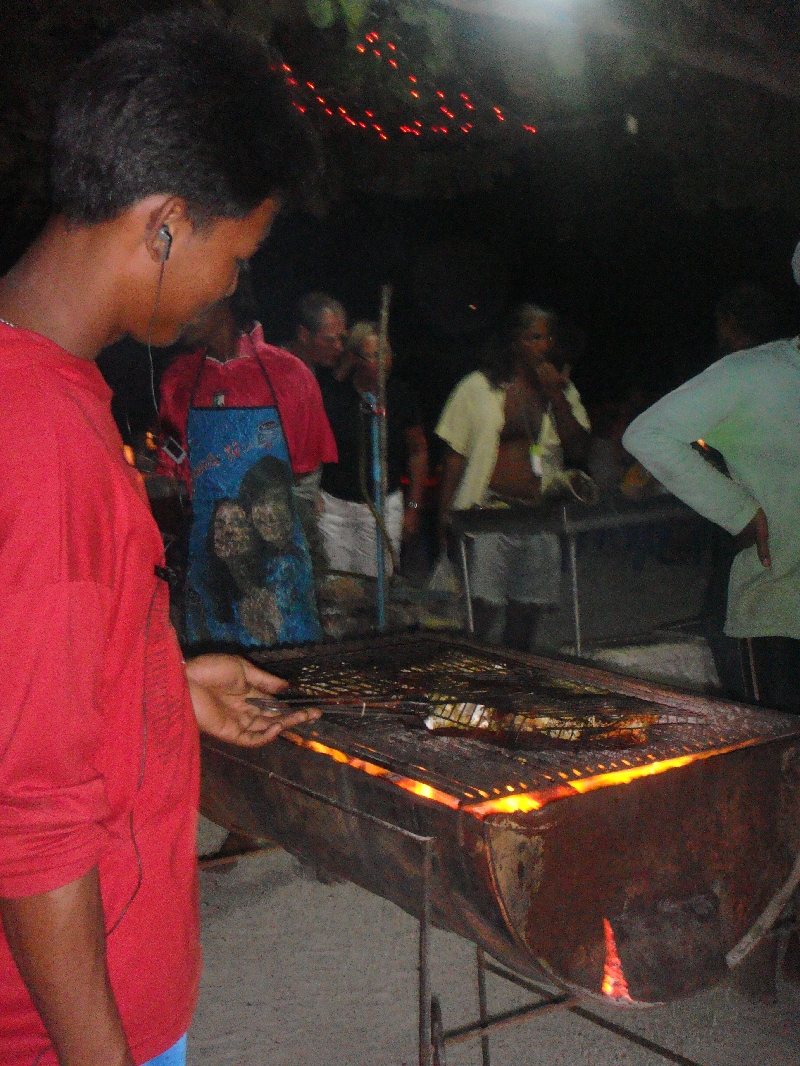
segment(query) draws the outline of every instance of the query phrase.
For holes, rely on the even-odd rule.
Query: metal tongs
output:
[[[247,697],[246,701],[263,710],[278,712],[315,708],[332,715],[353,717],[362,719],[373,718],[399,718],[424,724],[424,718],[430,711],[430,704],[423,701],[404,700],[400,701],[387,700],[383,701],[370,700],[356,701],[352,699],[344,700],[328,697],[296,696],[278,697],[273,698],[255,697]]]

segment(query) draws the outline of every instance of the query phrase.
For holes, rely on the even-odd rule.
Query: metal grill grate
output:
[[[452,641],[411,638],[396,645],[359,646],[343,655],[325,651],[270,664],[270,668],[290,678],[303,695],[352,703],[360,700],[426,703],[430,710],[426,725],[393,718],[338,718],[332,709],[319,721],[297,732],[337,751],[421,781],[466,802],[549,789],[591,777],[639,768],[655,763],[765,741],[794,731],[783,716],[683,695],[567,663],[521,656],[527,662]]]

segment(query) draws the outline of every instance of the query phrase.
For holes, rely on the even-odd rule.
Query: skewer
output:
[[[332,714],[360,717],[407,717],[418,718],[428,710],[428,705],[421,703],[415,708],[399,706],[396,702],[385,702],[367,701],[358,703],[350,701],[346,702],[327,699],[315,699],[311,697],[290,697],[285,700],[256,697],[247,697],[246,701],[264,710],[279,711],[295,708],[314,707]]]
[[[544,703],[527,707],[519,707],[507,696],[492,700],[463,694],[453,697],[438,697],[425,700],[367,700],[363,701],[339,700],[332,697],[291,696],[284,699],[277,698],[248,697],[247,701],[262,709],[277,712],[293,709],[316,707],[329,714],[358,718],[407,718],[421,720],[430,715],[447,722],[451,715],[440,713],[450,707],[481,709],[507,717],[523,720],[544,716],[553,720],[563,719],[590,733],[599,727],[579,724],[581,718],[592,717],[607,726],[641,713],[647,714],[647,710],[621,707],[599,709],[563,706]],[[691,724],[699,720],[692,717],[680,718],[669,716],[669,724]]]
[[[277,694],[271,697],[247,697],[248,701],[255,702],[259,700],[289,706],[327,706],[334,707],[342,706],[365,707],[369,709],[391,710],[389,709],[426,710],[430,707],[430,700],[417,700],[395,699],[388,700],[374,699],[362,699],[351,695],[344,698],[333,696],[299,695],[290,695],[285,697]]]

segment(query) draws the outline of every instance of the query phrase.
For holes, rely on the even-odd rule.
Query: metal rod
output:
[[[268,778],[329,806],[386,829],[421,844],[423,849],[422,862],[422,897],[419,924],[418,972],[419,976],[419,1066],[432,1066],[430,978],[429,961],[429,936],[431,916],[431,889],[433,837],[417,834],[287,779],[270,771]]]
[[[474,634],[474,619],[472,605],[470,582],[467,560],[466,541],[466,536],[462,533],[459,536],[459,546],[465,595],[467,619],[467,629],[470,634]]]
[[[429,957],[429,939],[431,908],[430,883],[432,868],[432,857],[431,840],[429,837],[423,845],[422,878],[422,903],[419,924],[419,980],[418,985],[419,1007],[418,1015],[419,1025],[419,1066],[431,1066],[432,1051],[431,1044],[431,1011]]]
[[[754,702],[760,703],[760,693],[756,669],[752,638],[745,637],[748,654],[749,666],[751,683]]]
[[[422,702],[404,701],[404,707],[392,701],[371,701],[359,702],[351,701],[319,700],[307,697],[284,700],[276,699],[272,700],[256,697],[247,697],[246,701],[263,710],[278,712],[294,709],[315,708],[332,714],[356,717],[405,717],[418,719],[422,715],[428,714],[435,705]]]
[[[376,523],[376,591],[377,625],[380,631],[385,630],[386,622],[385,597],[385,556],[382,530],[380,528],[384,518],[383,495],[381,483],[380,448],[380,424],[381,416],[379,406],[376,404],[371,413],[371,441],[373,465],[373,478],[374,506],[377,518]]]
[[[327,705],[323,704],[318,708],[329,715],[368,719],[373,718],[398,718],[420,720],[425,711],[398,710],[388,706],[383,710],[373,707],[365,707],[355,704]],[[278,704],[275,709],[280,709]]]
[[[580,1001],[577,996],[564,996],[554,999],[549,999],[541,1003],[524,1005],[494,1016],[488,1016],[485,1022],[477,1022],[444,1032],[445,1044],[450,1045],[465,1042],[473,1038],[479,1033],[519,1023],[534,1015],[543,1015],[559,1010],[569,1010]],[[488,1038],[482,1036],[482,1040]]]
[[[414,833],[369,813],[358,809],[294,782],[284,778],[271,771],[267,775],[267,780],[271,779],[283,785],[341,811],[382,827],[421,844],[428,843],[432,844],[435,838]]]
[[[387,436],[386,391],[388,337],[388,319],[391,296],[391,285],[382,286],[378,344],[378,363],[376,403],[372,418],[373,480],[375,509],[382,523],[384,519],[387,482]],[[377,624],[380,632],[386,629],[386,609],[385,588],[386,584],[384,544],[380,523],[376,523]]]
[[[576,655],[580,656],[582,652],[582,643],[577,564],[577,556],[576,535],[569,522],[566,505],[563,509],[563,519],[564,529],[568,545],[572,592],[572,599]]]
[[[335,707],[342,706],[363,707],[375,709],[396,709],[400,711],[406,709],[427,710],[432,705],[428,699],[415,699],[368,699],[364,700],[351,696],[345,700],[332,696],[301,695],[284,697],[279,694],[271,697],[246,697],[246,702],[252,703],[256,706],[267,708],[289,706],[304,706]]]
[[[476,952],[479,1013],[481,1025],[484,1030],[481,1036],[481,1044],[482,1066],[491,1066],[490,1059],[490,1049],[488,1033],[488,1012],[485,974],[486,974],[484,953],[481,947],[477,945]]]
[[[577,997],[572,997],[577,1002],[564,1004],[565,1009],[581,1018],[609,1031],[618,1036],[642,1047],[679,1066],[703,1066],[698,1063],[649,1040],[632,1031],[606,1019],[592,1011],[578,1005]],[[551,996],[551,991],[532,981],[490,962],[485,962],[486,970],[526,990],[537,994]],[[568,987],[553,977],[552,983],[564,991]]]

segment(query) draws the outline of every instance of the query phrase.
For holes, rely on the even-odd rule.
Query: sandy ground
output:
[[[210,870],[201,873],[202,917],[205,969],[200,1002],[190,1038],[189,1066],[410,1066],[417,1063],[417,923],[391,904],[347,883],[328,886],[310,879],[282,849],[241,859],[234,868]],[[699,611],[703,593],[702,554],[693,557],[662,543],[633,544],[620,538],[583,544],[580,579],[585,641],[596,644],[665,629]],[[613,1019],[703,1066],[800,1066],[800,991],[783,984],[774,1003],[766,1005],[747,1000],[730,987],[721,987],[676,1005],[644,1011],[612,1011]],[[496,1032],[491,1039],[492,1066],[658,1066],[670,1060],[626,1042],[566,1012],[558,1013]],[[432,989],[442,1000],[445,1029],[475,1020],[474,946],[450,934],[434,931],[432,947]],[[567,579],[561,609],[548,618],[542,637],[553,648],[571,640],[571,614]],[[489,975],[490,1011],[499,1011],[523,1002],[526,995]],[[481,1062],[479,1040],[448,1049],[448,1066],[478,1066]]]
[[[190,1038],[189,1063],[194,1066],[417,1066],[417,923],[397,907],[348,883],[328,886],[309,880],[293,858],[281,850],[242,859],[233,870],[201,873],[202,919],[205,969],[200,1002]],[[605,1011],[607,1016],[703,1066],[796,1066],[800,1061],[800,991],[783,983],[773,1004],[753,1003],[729,987],[718,988],[678,1004],[641,1011]],[[558,1013],[496,1032],[491,1039],[492,1066],[661,1066],[669,1060],[622,1040],[567,1012]],[[432,939],[432,991],[441,997],[445,1029],[477,1019],[473,946],[458,937],[436,930]],[[527,995],[488,975],[489,1010],[498,1011],[523,1003]],[[447,1066],[480,1066],[479,1040],[448,1048]]]

